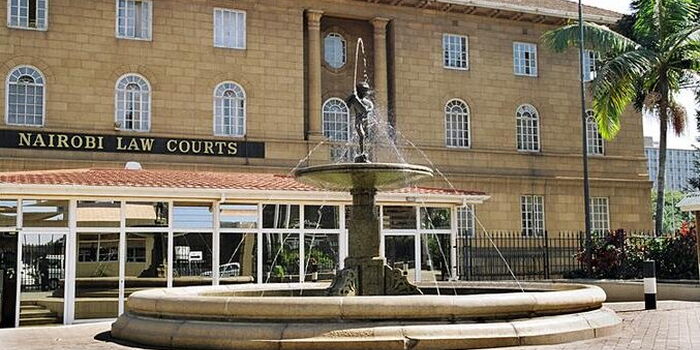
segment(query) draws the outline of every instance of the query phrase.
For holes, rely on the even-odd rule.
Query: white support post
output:
[[[299,224],[300,228],[299,239],[299,282],[301,283],[305,282],[305,238],[304,205],[299,203]]]
[[[213,213],[212,218],[213,222],[212,247],[212,283],[214,286],[218,286],[220,282],[220,225],[220,202],[217,201],[213,203],[212,209]]]
[[[120,201],[120,214],[119,245],[119,276],[118,280],[119,296],[118,315],[122,315],[124,313],[125,295],[125,285],[126,257],[127,244],[125,227],[126,225],[126,201]]]
[[[421,215],[420,206],[416,205],[415,207],[416,213],[416,232],[414,235],[414,260],[415,268],[414,266],[415,274],[415,281],[419,283],[422,279],[421,273],[422,274],[421,268],[422,264],[421,247],[422,242],[421,227]]]
[[[22,244],[23,233],[22,235],[23,221],[23,199],[19,197],[17,207],[17,216],[16,220],[17,232],[17,252],[16,256],[17,260],[16,275],[16,294],[15,317],[15,327],[19,327],[20,314],[21,304],[21,290],[23,270],[22,267],[23,266],[22,261],[23,257]]]
[[[457,265],[457,245],[458,223],[458,207],[453,205],[451,212],[451,222],[450,245],[450,250],[451,254],[450,259],[451,269],[451,273],[450,280],[458,280],[457,271],[458,270]]]
[[[343,203],[339,207],[339,228],[340,230],[338,239],[339,249],[339,257],[338,266],[340,270],[344,269],[344,261],[347,256],[347,244],[348,234],[345,223],[346,219],[346,207]]]
[[[257,283],[259,284],[263,283],[263,274],[262,247],[263,241],[262,237],[263,215],[263,204],[258,202],[257,232],[256,235],[257,247],[256,251],[257,277]]]
[[[77,200],[74,199],[69,201],[68,218],[68,231],[66,239],[66,243],[64,259],[64,309],[63,324],[68,325],[72,324],[75,318],[75,305],[76,283],[76,269],[77,221]]]
[[[173,201],[168,201],[168,221],[167,244],[167,270],[166,274],[167,278],[167,288],[173,288],[173,271],[174,247],[173,218],[173,212],[174,210]]]
[[[383,218],[383,205],[379,205],[379,221],[380,243],[380,257],[386,258],[386,252],[385,243],[386,237],[384,233]]]

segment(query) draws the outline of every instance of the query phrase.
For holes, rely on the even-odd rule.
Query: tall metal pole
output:
[[[590,276],[592,272],[592,248],[591,225],[590,200],[590,192],[588,166],[588,153],[587,130],[587,119],[585,95],[585,77],[584,56],[585,58],[584,39],[583,10],[582,0],[579,0],[578,4],[579,26],[579,49],[580,81],[581,103],[581,120],[583,172],[584,201],[585,231],[585,251],[588,264],[587,268]]]

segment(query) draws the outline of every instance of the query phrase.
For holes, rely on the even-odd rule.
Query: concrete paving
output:
[[[623,328],[618,334],[605,338],[559,345],[528,347],[502,348],[508,350],[520,349],[524,350],[603,349],[607,350],[700,349],[700,303],[663,301],[655,311],[644,311],[643,303],[611,303],[605,305],[617,311],[623,322]],[[111,350],[142,349],[141,347],[113,342],[109,336],[110,322],[101,322],[68,326],[36,327],[0,330],[0,350],[34,350],[57,349],[86,350]]]

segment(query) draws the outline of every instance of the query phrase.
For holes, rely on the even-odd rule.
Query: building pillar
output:
[[[322,135],[321,114],[322,97],[321,82],[321,71],[322,67],[321,58],[321,39],[320,22],[323,12],[318,10],[306,10],[308,38],[308,117],[309,128],[307,137],[311,138],[318,138]]]
[[[374,44],[374,84],[376,109],[379,113],[379,116],[384,123],[388,123],[388,81],[387,58],[387,48],[386,39],[387,41],[386,29],[390,19],[377,17],[370,21],[374,29],[374,34],[373,38]]]

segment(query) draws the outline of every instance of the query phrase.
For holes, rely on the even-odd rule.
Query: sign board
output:
[[[127,153],[158,154],[227,157],[250,158],[265,158],[265,144],[261,142],[239,141],[220,139],[209,140],[199,139],[171,138],[128,135],[103,135],[93,134],[48,132],[31,130],[0,130],[0,148],[27,149],[37,149],[92,152]]]

